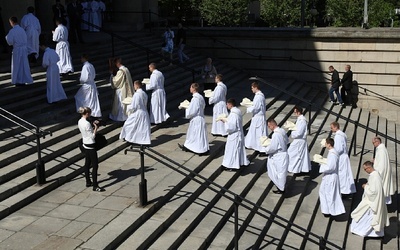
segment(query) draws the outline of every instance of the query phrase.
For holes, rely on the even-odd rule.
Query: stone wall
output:
[[[327,88],[330,77],[328,70],[329,65],[333,65],[339,72],[341,77],[344,72],[345,64],[351,64],[354,75],[354,80],[358,81],[361,86],[400,102],[400,76],[399,71],[400,49],[400,29],[392,28],[380,28],[367,30],[358,28],[338,28],[294,29],[236,28],[200,28],[188,31],[188,45],[202,51],[212,57],[227,61],[236,66],[250,72],[254,75],[262,77],[275,77],[294,78],[312,83]],[[391,120],[400,121],[400,108],[378,100],[369,92],[369,96],[361,95],[359,105],[369,109]],[[209,36],[209,38],[203,36],[198,33]],[[230,46],[241,49],[234,49]],[[222,43],[212,38],[216,38]]]

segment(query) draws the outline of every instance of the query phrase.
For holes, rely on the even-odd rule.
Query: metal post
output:
[[[319,249],[322,250],[326,249],[326,246],[325,248],[326,243],[325,239],[321,236],[320,235],[319,245]]]
[[[313,105],[309,104],[309,112],[308,127],[309,135],[311,135],[311,110],[312,106]]]
[[[144,149],[143,145],[141,145],[139,154],[140,154],[141,172],[141,181],[139,184],[140,201],[140,205],[143,207],[146,206],[147,202],[147,179],[146,181],[145,176],[144,157]]]
[[[36,174],[37,184],[40,185],[45,184],[45,171],[44,162],[41,157],[41,151],[40,138],[41,134],[39,129],[40,128],[36,127],[36,131],[37,147],[38,160],[36,164]]]
[[[114,40],[114,35],[115,34],[111,33],[111,37],[112,49],[112,57],[116,56],[115,55]]]
[[[239,202],[238,195],[235,195],[234,200],[234,211],[235,215],[234,232],[234,240],[235,250],[238,250],[239,248],[239,231],[238,214],[238,210]]]
[[[368,0],[364,0],[364,14],[362,28],[367,29],[368,29]]]
[[[356,152],[357,140],[357,123],[355,123],[354,135],[353,139],[354,137],[353,152],[353,156],[356,156]]]
[[[301,28],[304,28],[305,22],[305,0],[301,0]]]
[[[152,31],[152,21],[151,17],[152,13],[150,8],[149,11],[149,15],[148,13],[149,17],[149,30],[151,34]]]

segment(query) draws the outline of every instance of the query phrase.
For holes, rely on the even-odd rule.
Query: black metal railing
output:
[[[182,165],[149,147],[141,145],[140,147],[136,147],[132,146],[124,151],[125,155],[128,152],[136,152],[140,154],[141,160],[141,181],[139,185],[140,199],[141,206],[147,205],[147,191],[144,193],[147,188],[142,185],[146,185],[144,159],[145,155],[162,164],[165,166],[202,185],[213,191],[219,195],[233,202],[235,208],[234,217],[234,241],[235,249],[238,249],[239,236],[238,232],[239,226],[239,217],[238,207],[241,206],[270,221],[272,220],[275,224],[284,228],[290,226],[289,230],[294,233],[302,237],[307,237],[310,242],[318,245],[320,249],[326,249],[327,247],[335,249],[342,249],[341,247],[310,231],[272,212],[253,202],[214,182],[194,171]]]
[[[43,130],[40,128],[23,119],[8,111],[0,107],[0,116],[7,120],[24,129],[29,132],[30,132],[36,136],[36,141],[37,155],[38,159],[36,165],[36,176],[37,184],[40,185],[45,184],[46,180],[45,179],[45,164],[41,156],[41,149],[40,138],[46,139],[45,138],[45,136],[48,135],[52,136],[52,132],[50,131]]]

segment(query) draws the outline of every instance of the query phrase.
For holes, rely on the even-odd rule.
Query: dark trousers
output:
[[[97,177],[98,169],[98,160],[97,151],[94,149],[85,149],[85,163],[84,167],[85,173],[86,183],[91,183],[90,176],[90,168],[92,165],[92,179],[93,187],[98,187]]]
[[[83,43],[82,33],[81,26],[81,22],[73,21],[71,22],[70,20],[69,38],[70,42],[72,43],[76,43],[78,37],[79,42]]]
[[[343,101],[350,105],[354,106],[353,98],[352,96],[351,89],[347,89],[343,88],[342,87],[345,97],[346,98],[343,98],[343,94],[342,96],[342,100],[343,99],[345,100]]]

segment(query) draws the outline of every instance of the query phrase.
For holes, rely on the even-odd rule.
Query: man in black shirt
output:
[[[329,94],[330,100],[329,102],[334,103],[335,101],[333,93],[335,92],[336,95],[339,102],[339,105],[344,106],[341,96],[339,92],[340,82],[339,75],[337,70],[335,70],[333,66],[329,66],[329,70],[332,74],[331,81],[331,86],[329,90]]]
[[[77,39],[78,38],[81,43],[85,43],[83,41],[82,35],[81,24],[81,17],[83,13],[83,10],[82,5],[80,0],[74,0],[67,5],[67,12],[69,19],[69,38],[71,43],[76,43]]]
[[[350,65],[346,65],[345,68],[345,74],[344,72],[341,82],[342,82],[344,97],[342,94],[343,99],[354,108],[356,107],[356,106],[353,100],[351,91],[353,83],[353,74],[351,70],[351,66]]]
[[[186,32],[183,28],[182,24],[180,22],[178,25],[178,29],[177,33],[176,40],[177,45],[179,62],[182,63],[185,61],[189,60],[189,57],[183,52],[186,42]]]

